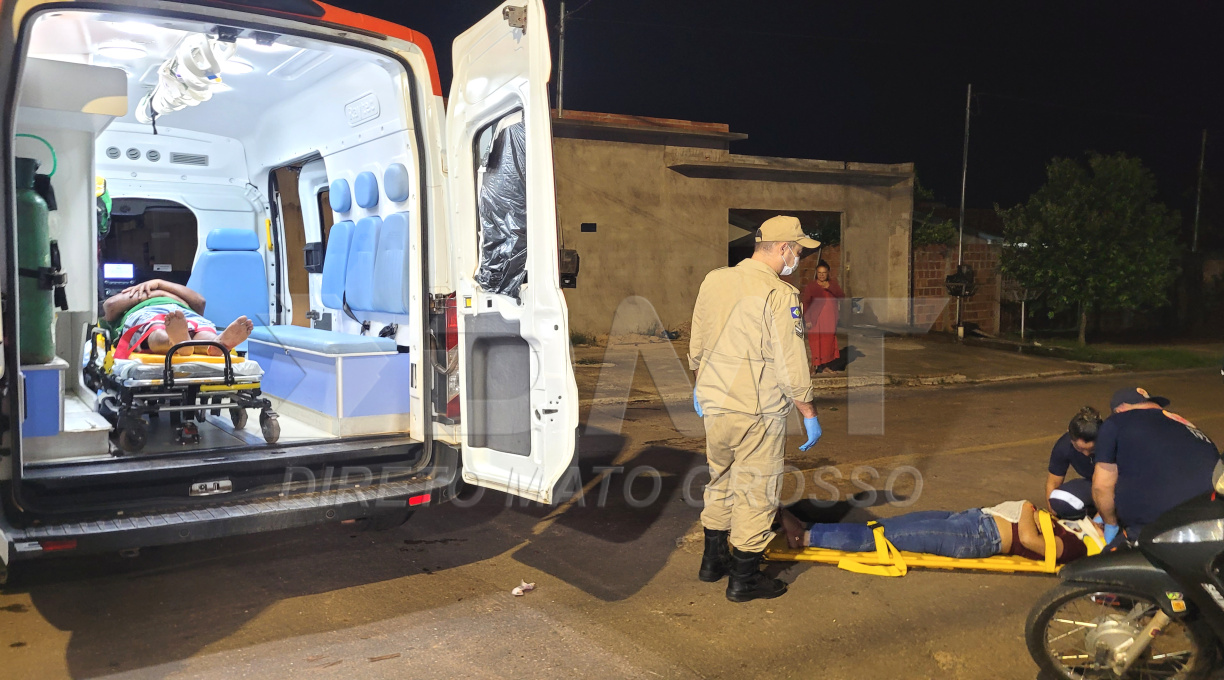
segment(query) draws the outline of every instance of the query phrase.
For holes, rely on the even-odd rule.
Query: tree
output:
[[[933,210],[921,210],[916,207],[913,212],[911,238],[914,246],[948,244],[957,237],[958,232],[957,225],[951,220],[936,217]],[[921,202],[929,204],[934,203],[935,199],[934,194],[923,186],[915,175],[913,192],[915,204]]]
[[[1045,291],[1045,300],[1052,314],[1068,310],[1079,310],[1079,343],[1084,346],[1090,316],[1105,310],[1136,310],[1155,307],[1168,301],[1168,292],[1177,272],[1176,261],[1179,249],[1175,236],[1181,217],[1156,201],[1156,180],[1138,159],[1120,155],[1089,154],[1086,165],[1075,160],[1055,158],[1047,167],[1047,182],[1025,203],[1007,210],[996,208],[1004,223],[1003,271],[1017,278],[1024,287]]]

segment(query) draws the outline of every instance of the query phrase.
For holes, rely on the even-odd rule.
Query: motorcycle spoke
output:
[[[1088,647],[1090,639],[1101,630],[1108,630],[1120,621],[1142,628],[1145,621],[1158,610],[1153,603],[1133,596],[1106,592],[1097,592],[1064,602],[1048,621],[1046,631],[1046,649],[1050,659],[1063,669],[1064,676],[1080,680],[1095,680],[1114,677],[1110,670],[1098,664],[1099,653]],[[1195,650],[1181,645],[1193,645],[1183,637],[1188,634],[1182,627],[1169,627],[1155,645],[1133,665],[1129,677],[1162,679],[1179,677],[1193,662]]]
[[[1082,628],[1077,628],[1071,630],[1056,637],[1048,638],[1048,643],[1053,643],[1074,634],[1083,632]],[[1072,622],[1067,622],[1076,625],[1085,625]],[[1091,625],[1089,626],[1095,628],[1095,625]]]

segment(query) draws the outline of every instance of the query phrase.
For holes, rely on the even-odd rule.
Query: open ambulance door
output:
[[[458,364],[464,481],[546,503],[555,503],[554,490],[574,461],[578,420],[578,400],[570,353],[567,308],[559,286],[557,229],[550,114],[547,87],[551,65],[544,8],[541,0],[510,0],[455,40],[453,48],[454,74],[447,117],[448,178],[451,212],[448,220],[455,261],[459,346]]]

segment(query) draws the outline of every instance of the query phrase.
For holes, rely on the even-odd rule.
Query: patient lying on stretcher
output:
[[[162,280],[151,280],[128,288],[106,300],[103,306],[105,320],[118,335],[115,352],[115,359],[127,359],[134,351],[165,355],[177,344],[191,340],[214,341],[230,350],[247,340],[253,329],[253,323],[245,315],[238,318],[219,333],[214,324],[203,316],[206,302],[202,295],[182,285]],[[216,346],[183,347],[176,353],[182,357],[198,352],[220,357],[222,351]]]
[[[1010,501],[988,508],[972,508],[963,512],[921,511],[878,520],[884,528],[884,535],[898,550],[957,558],[982,558],[998,555],[1016,555],[1037,560],[1045,559],[1045,542],[1035,506],[1027,501]],[[789,548],[815,547],[854,552],[867,552],[876,549],[872,528],[864,524],[844,523],[826,523],[806,524],[785,508],[779,511]],[[1057,564],[1062,564],[1089,554],[1086,541],[1094,541],[1098,548],[1104,545],[1104,535],[1100,526],[1087,519],[1070,520],[1056,519],[1053,523]]]

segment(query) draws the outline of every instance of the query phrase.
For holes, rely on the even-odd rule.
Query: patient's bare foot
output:
[[[805,547],[805,543],[804,539],[806,531],[801,521],[795,515],[784,509],[780,509],[779,514],[787,540],[788,546],[792,549],[799,549]]]
[[[240,344],[247,340],[254,328],[254,323],[245,316],[241,316],[230,324],[217,338],[217,341],[231,351]],[[219,354],[219,350],[214,347],[210,349],[210,353],[214,353]]]
[[[189,327],[184,315],[181,311],[173,311],[166,314],[164,324],[170,347],[189,340]],[[187,356],[194,352],[194,348],[188,347],[177,350],[176,354],[180,356]]]

